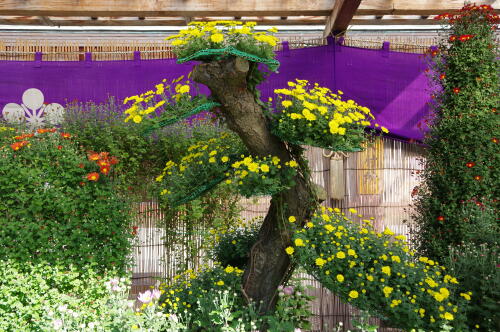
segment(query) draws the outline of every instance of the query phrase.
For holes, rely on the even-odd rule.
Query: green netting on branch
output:
[[[271,130],[272,134],[284,141],[296,145],[306,145],[310,146],[317,147],[333,151],[346,152],[359,152],[364,150],[358,146],[352,146],[339,144],[339,145],[324,144],[324,142],[307,142],[295,139],[290,137],[286,137],[278,131],[273,129]]]
[[[192,191],[191,191],[189,195],[179,199],[171,201],[170,204],[174,207],[184,204],[195,199],[199,197],[217,185],[225,179],[226,179],[226,176],[222,176],[211,181],[196,188]]]
[[[177,61],[178,64],[183,63],[192,60],[205,60],[213,56],[219,57],[223,57],[229,55],[237,56],[245,59],[249,61],[256,62],[264,64],[268,66],[269,70],[275,72],[278,68],[280,64],[278,60],[262,58],[252,54],[238,50],[230,45],[229,47],[218,49],[206,49],[198,51],[186,57],[180,58]]]
[[[162,120],[146,128],[143,132],[143,136],[149,136],[153,131],[178,122],[196,114],[200,113],[202,111],[206,111],[210,110],[214,107],[222,106],[220,103],[214,102],[207,102],[196,107],[191,110],[173,118]]]

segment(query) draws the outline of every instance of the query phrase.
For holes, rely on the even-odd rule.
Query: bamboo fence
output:
[[[332,199],[330,193],[323,205],[339,208],[346,212],[349,208],[355,208],[363,215],[376,218],[375,226],[380,230],[388,226],[396,233],[411,237],[408,223],[403,222],[410,219],[411,191],[418,183],[418,173],[422,168],[423,149],[416,145],[381,137],[362,152],[353,153],[340,160],[345,185],[343,198],[339,199]],[[190,260],[189,266],[194,267],[200,264],[202,252],[194,257],[187,251],[200,250],[202,246],[202,233],[207,231],[202,224],[195,229],[188,230],[182,223],[173,223],[169,230],[157,226],[164,216],[155,200],[138,204],[139,213],[137,218],[138,240],[134,250],[133,291],[134,295],[159,282],[155,278],[173,278],[179,266]],[[314,315],[312,319],[313,327],[312,331],[330,331],[342,321],[345,329],[352,328],[351,320],[360,315],[356,309],[344,303],[307,274],[298,274],[297,277],[303,278],[303,283],[312,287],[308,292],[316,298],[311,305]],[[331,163],[328,151],[309,147],[306,152],[312,172],[313,182],[328,189],[331,181],[339,181],[337,172],[334,177],[330,171]],[[243,210],[240,217],[248,219],[266,215],[269,204],[269,197],[261,197],[255,200],[251,199],[242,200]],[[185,245],[176,240],[174,245],[170,245],[172,236],[184,236],[186,240]],[[393,331],[388,328],[382,328],[378,331]]]
[[[132,40],[115,38],[117,39],[98,39],[70,41],[64,40],[17,39],[13,40],[8,39],[0,40],[0,60],[31,61],[35,60],[35,52],[41,52],[43,61],[85,61],[85,53],[92,53],[92,60],[133,60],[135,51],[141,51],[141,59],[163,59],[174,58],[171,45],[167,41],[159,40]],[[381,49],[384,41],[390,42],[390,50],[409,53],[424,53],[430,46],[438,44],[438,37],[403,35],[385,35],[384,37],[372,36],[346,35],[343,44],[347,46],[374,49]],[[299,35],[280,37],[281,41],[288,41],[289,49],[320,46],[326,44],[326,39],[318,37],[306,37]],[[274,50],[280,50],[283,43],[278,43]]]

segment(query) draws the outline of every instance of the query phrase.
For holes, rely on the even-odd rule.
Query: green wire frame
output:
[[[264,64],[268,66],[269,70],[275,72],[278,68],[280,64],[278,60],[272,59],[268,59],[262,58],[252,54],[238,50],[231,46],[219,49],[208,49],[200,50],[188,56],[178,59],[176,62],[180,64],[192,60],[202,60],[208,56],[224,56],[231,55],[241,57],[253,62],[256,62]]]
[[[176,123],[189,117],[197,114],[205,110],[210,110],[215,107],[221,106],[221,104],[214,102],[208,102],[198,106],[187,112],[177,117],[160,121],[160,122],[154,124],[144,130],[143,133],[144,136],[149,136],[153,131],[175,123]]]

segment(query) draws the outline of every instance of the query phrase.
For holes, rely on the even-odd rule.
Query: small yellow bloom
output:
[[[223,34],[219,33],[215,33],[210,36],[210,40],[215,43],[219,43],[223,42],[224,38]]]
[[[219,286],[223,286],[224,285],[224,281],[220,280],[217,282],[218,287]]]
[[[292,223],[296,221],[296,218],[294,216],[290,216],[288,219],[288,221]]]
[[[344,277],[343,275],[339,274],[336,276],[337,281],[339,282],[343,282],[345,278]]]
[[[294,248],[292,247],[287,247],[285,250],[288,255],[292,255],[294,252]]]
[[[358,298],[359,294],[357,291],[353,290],[349,292],[349,297],[354,299]]]
[[[298,238],[294,240],[295,247],[296,246],[305,246],[303,240],[300,238]]]

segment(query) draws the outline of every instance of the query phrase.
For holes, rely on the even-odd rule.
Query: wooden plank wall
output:
[[[343,160],[345,179],[345,196],[342,200],[327,199],[323,205],[340,208],[344,211],[355,207],[362,215],[376,217],[376,226],[380,231],[386,226],[390,227],[395,233],[410,236],[408,226],[402,220],[408,220],[412,189],[418,182],[415,172],[421,170],[423,149],[416,145],[386,138],[382,138],[369,146],[366,151],[351,154]],[[202,263],[201,257],[192,257],[186,250],[202,250],[201,233],[206,231],[201,224],[197,230],[186,230],[184,225],[173,220],[167,232],[155,225],[155,221],[160,220],[162,215],[157,203],[153,201],[138,204],[139,213],[137,218],[138,232],[138,240],[134,252],[135,267],[132,294],[143,291],[156,282],[155,277],[173,277],[178,266],[190,260],[189,267],[195,267]],[[352,328],[351,319],[360,314],[356,309],[341,302],[339,298],[332,294],[307,274],[300,273],[295,276],[305,279],[302,283],[313,287],[308,292],[317,298],[312,302],[313,318],[313,331],[331,331],[339,322],[343,322],[345,329]],[[307,154],[314,182],[328,189],[330,179],[328,151],[308,147]],[[243,210],[241,217],[249,219],[265,215],[269,204],[269,197],[258,197],[260,198],[242,200]],[[173,236],[185,236],[186,240],[184,244],[175,241],[176,245],[169,245]],[[367,188],[366,182],[376,179],[377,184]],[[393,331],[388,328],[382,328],[378,331]],[[187,245],[188,240],[192,241],[191,246]]]

